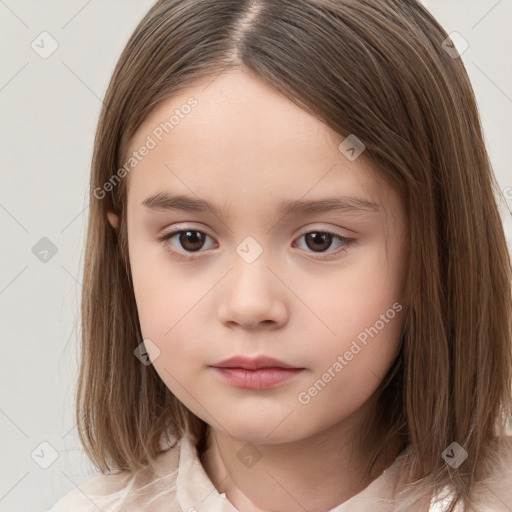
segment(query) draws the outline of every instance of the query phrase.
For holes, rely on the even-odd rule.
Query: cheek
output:
[[[363,257],[357,258],[357,262],[320,279],[316,276],[298,292],[303,297],[308,297],[308,308],[316,314],[316,318],[308,313],[310,321],[303,326],[301,339],[297,343],[297,353],[309,354],[312,367],[312,374],[308,385],[302,389],[306,394],[304,401],[314,407],[326,407],[325,416],[340,414],[328,402],[339,404],[341,408],[359,405],[367,399],[379,385],[396,356],[399,345],[403,322],[402,286],[403,282],[402,268],[398,259],[392,259],[393,264],[388,264],[387,259],[381,257],[382,251],[377,249]]]
[[[295,396],[297,417],[308,417],[319,428],[323,425],[331,425],[350,415],[363,406],[375,392],[385,377],[397,355],[399,346],[402,322],[402,306],[396,302],[384,312],[384,320],[379,319],[361,328],[360,319],[346,318],[345,331],[342,324],[338,324],[338,335],[330,338],[326,335],[319,341],[311,361],[314,366]],[[368,313],[361,312],[360,317],[364,318]]]
[[[171,262],[168,254],[156,243],[136,238],[130,239],[129,244],[130,263],[134,293],[137,306],[140,325],[144,337],[165,339],[170,336],[177,325],[187,316],[199,299],[206,291],[206,287],[193,278],[185,266]]]
[[[401,319],[404,272],[400,253],[389,254],[389,262],[381,246],[375,245],[373,250],[363,250],[355,252],[346,259],[346,263],[328,273],[318,274],[301,277],[294,289],[306,307],[302,309],[309,321],[303,325],[307,329],[311,329],[305,338],[314,339],[315,335],[324,342],[323,348],[328,350],[317,351],[318,358],[327,353],[331,358],[333,352],[348,350],[351,340],[359,338],[363,343],[368,336],[367,330],[375,326],[382,336],[391,339],[399,337],[401,329]]]
[[[190,392],[199,400],[203,395],[200,384],[196,378],[203,368],[208,357],[206,353],[209,339],[204,327],[209,323],[203,310],[207,302],[206,296],[211,288],[210,279],[197,279],[186,266],[169,262],[167,254],[160,248],[155,250],[148,244],[139,244],[135,241],[130,249],[130,256],[134,293],[137,305],[138,317],[143,338],[148,339],[158,348],[158,356],[152,359],[155,369],[166,385],[179,400],[190,406]]]

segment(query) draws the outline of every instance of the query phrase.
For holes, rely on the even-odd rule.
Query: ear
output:
[[[109,223],[111,224],[114,229],[117,229],[118,227],[118,221],[119,223],[118,215],[113,213],[114,212],[107,212],[107,215]]]

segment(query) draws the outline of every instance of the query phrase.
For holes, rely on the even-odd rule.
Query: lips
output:
[[[222,368],[240,368],[250,370],[255,370],[265,368],[274,368],[297,369],[297,367],[295,367],[279,360],[266,356],[262,356],[255,358],[251,358],[243,356],[235,356],[212,365],[213,367]]]
[[[276,359],[264,356],[253,358],[249,358],[241,356],[237,356],[219,362],[212,365],[217,375],[224,381],[236,387],[248,389],[266,389],[275,387],[291,379],[302,372],[304,368],[295,367]]]

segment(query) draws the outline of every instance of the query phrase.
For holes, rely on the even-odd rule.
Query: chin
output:
[[[283,421],[286,415],[282,415],[263,418],[256,415],[252,416],[246,416],[243,420],[237,419],[236,414],[231,418],[226,418],[224,422],[219,416],[219,420],[225,428],[221,429],[216,423],[211,424],[216,430],[220,429],[223,433],[233,439],[242,443],[248,443],[256,445],[270,445],[287,443],[299,440],[308,435],[307,432],[302,431],[296,423],[287,420]],[[290,414],[290,420],[294,415]]]

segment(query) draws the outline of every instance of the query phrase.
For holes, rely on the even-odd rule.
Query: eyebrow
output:
[[[340,195],[317,200],[287,200],[282,202],[280,206],[279,213],[281,215],[296,214],[294,215],[339,212],[344,212],[348,213],[357,212],[365,212],[374,213],[379,212],[379,206],[374,202],[360,197],[345,195]],[[192,212],[208,212],[220,217],[227,213],[226,207],[221,207],[205,200],[184,195],[173,195],[166,192],[160,192],[146,198],[141,204],[150,210],[157,211],[163,211],[172,210]]]

